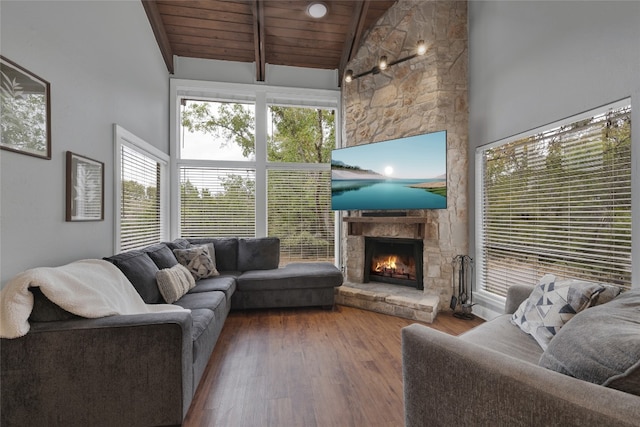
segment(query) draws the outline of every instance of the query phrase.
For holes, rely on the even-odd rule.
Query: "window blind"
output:
[[[120,250],[126,250],[136,248],[159,242],[161,238],[161,207],[160,192],[161,165],[155,160],[138,151],[132,149],[125,145],[121,145],[120,155],[121,165],[121,199],[120,222]]]
[[[631,282],[631,107],[627,106],[611,109],[588,118],[481,151],[482,173],[482,187],[480,279],[483,290],[505,296],[509,286],[515,283],[536,283],[543,274],[552,273],[561,278],[575,278],[612,283],[628,288]]]
[[[330,170],[268,170],[268,187],[267,192],[268,214],[268,235],[280,238],[281,247],[280,254],[280,260],[282,264],[298,261],[334,261],[334,215],[331,209]]]
[[[255,237],[255,170],[249,169],[191,167],[180,167],[180,233],[183,238],[198,237]]]

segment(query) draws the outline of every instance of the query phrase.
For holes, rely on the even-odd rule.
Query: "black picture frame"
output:
[[[66,221],[100,221],[104,220],[104,163],[68,151],[66,153]]]
[[[0,138],[0,148],[6,150],[45,159],[51,159],[51,114],[50,83],[3,56],[0,55],[0,120],[2,124]]]

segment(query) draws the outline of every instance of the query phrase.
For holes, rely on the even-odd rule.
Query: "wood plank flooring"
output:
[[[401,328],[416,322],[395,317],[343,306],[336,306],[335,310],[330,311],[313,308],[235,311],[230,313],[183,425],[187,427],[205,426],[214,427],[319,427],[402,426],[404,421],[401,369]],[[482,323],[480,319],[469,321],[457,319],[448,312],[442,312],[431,326],[454,336]]]

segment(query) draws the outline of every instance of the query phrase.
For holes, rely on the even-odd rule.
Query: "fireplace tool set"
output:
[[[454,316],[462,319],[469,320],[473,319],[472,308],[472,298],[473,262],[472,257],[465,255],[456,255],[452,261],[452,287],[453,291],[450,303],[450,307],[454,312]]]

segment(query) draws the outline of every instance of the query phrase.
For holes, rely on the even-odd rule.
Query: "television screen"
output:
[[[425,134],[333,150],[331,161],[331,198],[333,210],[400,210],[423,209],[443,209],[447,208],[446,167],[447,163],[446,130]]]

